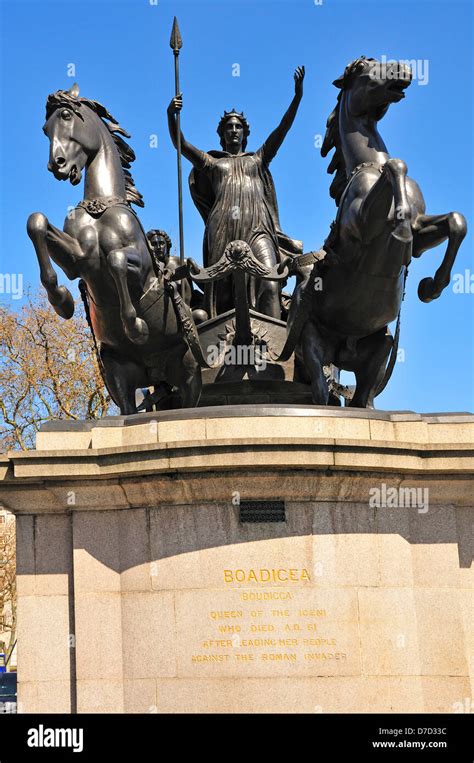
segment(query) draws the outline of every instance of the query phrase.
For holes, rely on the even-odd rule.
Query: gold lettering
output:
[[[253,592],[245,592],[241,594],[241,599],[244,601],[265,601],[275,599],[291,599],[293,598],[291,593],[287,591],[283,591],[273,592],[266,591],[261,593]]]
[[[297,655],[294,653],[263,653],[260,658],[265,661],[280,661],[297,662]]]
[[[224,581],[227,583],[239,582],[240,583],[249,582],[253,583],[284,582],[290,582],[294,583],[303,582],[310,582],[310,575],[306,569],[288,568],[271,568],[273,569],[264,568],[256,569],[252,568],[248,570],[239,569],[235,570],[224,570]]]
[[[304,658],[306,660],[312,661],[323,660],[343,660],[347,658],[347,655],[344,653],[328,653],[320,652],[322,653],[313,652],[305,653]]]
[[[256,648],[261,647],[276,646],[276,639],[268,638],[266,639],[241,639],[240,644],[242,647],[249,648]]]
[[[193,663],[216,662],[226,662],[231,656],[227,654],[219,654],[203,655],[197,654],[199,655],[192,655],[191,659]]]
[[[232,647],[233,643],[231,639],[215,639],[217,640],[209,639],[211,640],[206,640],[202,642],[202,648],[212,648],[223,647],[225,648]]]

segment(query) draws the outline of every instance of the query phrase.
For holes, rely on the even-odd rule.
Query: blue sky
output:
[[[233,0],[217,2],[150,0],[89,0],[28,2],[1,0],[1,184],[0,273],[22,273],[25,284],[38,284],[38,270],[34,251],[24,229],[28,214],[39,209],[60,228],[69,207],[82,199],[82,187],[58,182],[46,169],[49,143],[41,131],[46,95],[56,89],[69,87],[76,78],[83,95],[100,100],[132,135],[131,143],[137,155],[132,174],[147,206],[139,214],[145,227],[163,227],[177,240],[176,157],[167,132],[166,108],[174,90],[173,56],[168,44],[174,14],[178,16],[184,43],[180,59],[184,105],[181,125],[187,138],[202,149],[219,148],[216,127],[223,110],[234,107],[245,112],[251,127],[248,150],[255,150],[278,123],[293,95],[293,69],[299,64],[306,65],[305,94],[294,125],[272,166],[284,231],[304,241],[305,251],[321,247],[336,209],[328,193],[330,178],[315,142],[335,104],[337,91],[331,84],[349,61],[360,55],[422,61],[428,84],[412,83],[405,100],[391,108],[379,128],[392,156],[402,157],[424,193],[428,214],[460,210],[471,223],[473,203],[472,172],[472,2],[453,2],[366,0],[355,2],[300,0]],[[437,301],[425,306],[415,296],[419,280],[436,272],[445,244],[412,263],[403,307],[400,345],[405,361],[397,363],[390,385],[376,402],[378,408],[426,411],[473,410],[473,293],[455,294],[450,286]],[[185,253],[200,261],[203,224],[184,186]],[[467,234],[453,272],[472,272],[472,233]],[[150,148],[150,135],[158,135],[158,148]],[[68,64],[75,64],[76,77],[68,77]],[[233,76],[234,64],[240,64],[240,77]],[[190,168],[184,160],[185,180]]]

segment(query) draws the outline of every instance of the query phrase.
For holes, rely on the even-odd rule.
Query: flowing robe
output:
[[[275,191],[264,144],[259,150],[253,153],[247,152],[235,155],[224,151],[199,152],[199,160],[194,162],[194,168],[189,178],[191,195],[206,224],[203,246],[203,260],[205,268],[215,263],[222,255],[227,244],[233,240],[243,240],[251,247],[256,257],[270,267],[286,255],[302,254],[302,243],[290,238],[281,232]],[[222,281],[217,287],[226,287]]]

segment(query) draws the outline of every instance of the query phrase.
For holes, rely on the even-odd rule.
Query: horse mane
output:
[[[83,119],[80,109],[83,105],[88,107],[100,118],[111,134],[119,155],[125,181],[126,199],[129,203],[137,206],[144,207],[143,197],[136,187],[130,171],[130,165],[137,158],[131,146],[120,136],[131,137],[103,105],[94,100],[77,96],[69,91],[59,90],[48,96],[46,104],[46,121],[57,108],[62,106],[70,108],[77,115]]]
[[[346,66],[344,73],[332,83],[340,90],[337,99],[337,104],[327,119],[325,136],[321,149],[321,154],[324,158],[334,147],[335,151],[327,169],[328,174],[336,173],[332,181],[330,188],[330,196],[334,199],[337,206],[339,205],[342,194],[347,183],[347,173],[346,166],[342,150],[339,129],[339,115],[343,92],[347,87],[351,85],[355,74],[370,65],[375,59],[360,56]]]

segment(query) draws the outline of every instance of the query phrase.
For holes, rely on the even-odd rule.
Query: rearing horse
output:
[[[46,107],[46,122],[43,129],[50,141],[49,169],[56,178],[78,185],[85,167],[84,199],[67,217],[62,231],[53,226],[42,213],[34,213],[28,218],[27,231],[34,244],[39,263],[41,281],[57,314],[68,320],[74,314],[74,300],[68,289],[59,285],[51,260],[61,268],[69,279],[81,278],[86,287],[89,318],[100,357],[101,368],[107,388],[122,414],[136,413],[135,393],[137,388],[159,385],[162,380],[179,388],[183,407],[197,406],[201,389],[201,370],[185,340],[182,325],[174,309],[169,290],[162,275],[155,272],[145,233],[130,204],[144,206],[141,195],[135,187],[129,168],[136,155],[121,136],[130,137],[103,106],[95,101],[80,97],[78,88],[75,84],[69,91],[60,90],[48,96]]]
[[[380,64],[377,60],[361,57],[347,66],[343,75],[333,83],[340,89],[336,107],[329,117],[321,153],[325,157],[331,149],[336,149],[327,171],[335,174],[330,191],[338,206],[338,212],[330,234],[324,245],[327,257],[310,268],[303,268],[305,278],[295,291],[288,323],[290,331],[300,340],[296,350],[296,373],[299,379],[311,383],[314,404],[328,404],[329,390],[322,366],[332,365],[355,373],[356,387],[350,406],[373,407],[373,398],[382,391],[393,368],[394,354],[386,365],[394,343],[387,326],[399,315],[407,269],[411,259],[447,240],[448,244],[443,260],[434,277],[421,279],[418,289],[419,298],[425,303],[435,299],[449,283],[452,266],[467,229],[465,218],[457,212],[426,216],[424,199],[416,182],[407,176],[407,166],[402,160],[391,158],[377,128],[377,123],[385,114],[391,104],[401,100],[412,79],[410,68],[400,63]],[[317,275],[322,279],[322,286],[314,280]]]

